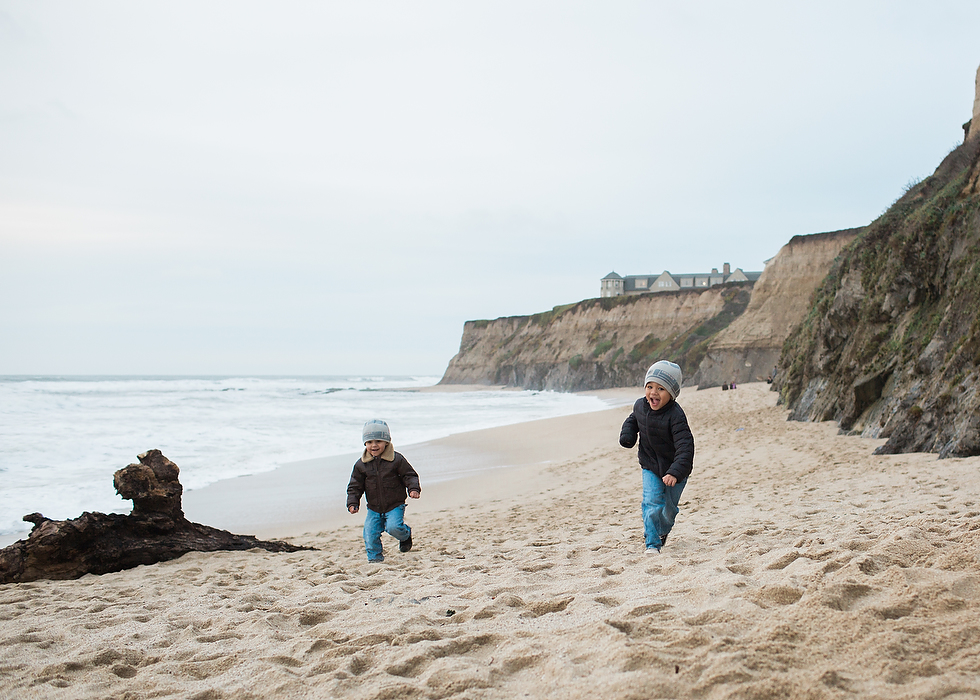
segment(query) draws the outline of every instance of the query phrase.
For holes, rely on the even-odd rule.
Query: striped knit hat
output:
[[[384,420],[374,419],[365,423],[362,432],[362,444],[370,440],[381,440],[391,442],[390,429]]]
[[[660,360],[652,365],[648,370],[645,376],[644,385],[652,381],[666,388],[674,400],[680,394],[683,378],[681,369],[677,364],[664,360]]]

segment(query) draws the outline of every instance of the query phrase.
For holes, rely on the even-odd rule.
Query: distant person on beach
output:
[[[681,368],[672,362],[661,360],[651,365],[645,376],[645,396],[637,400],[621,429],[620,444],[626,448],[633,448],[639,436],[638,458],[641,468],[643,491],[641,507],[644,526],[646,553],[655,555],[660,553],[679,511],[679,500],[693,467],[694,439],[684,412],[676,400],[681,390],[682,378]]]
[[[384,562],[381,534],[385,531],[399,541],[399,550],[404,553],[413,549],[412,530],[404,521],[406,496],[418,500],[421,491],[419,476],[402,454],[394,451],[388,426],[383,420],[369,420],[363,427],[362,438],[365,448],[361,458],[354,465],[348,487],[347,508],[351,514],[358,513],[361,495],[365,495],[368,510],[364,521],[363,536],[368,561],[375,562]]]

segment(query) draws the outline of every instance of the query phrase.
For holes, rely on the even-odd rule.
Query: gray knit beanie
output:
[[[390,429],[384,420],[374,419],[365,423],[362,432],[362,444],[370,440],[381,440],[391,442]]]
[[[659,384],[668,390],[674,400],[680,393],[683,379],[681,368],[676,364],[665,360],[661,360],[651,365],[645,376],[644,385],[652,381]]]

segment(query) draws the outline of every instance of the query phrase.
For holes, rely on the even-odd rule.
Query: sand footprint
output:
[[[408,678],[414,678],[422,674],[433,660],[433,659],[428,653],[412,655],[408,658],[390,665],[383,670],[390,675]]]
[[[564,611],[574,599],[574,595],[561,598],[533,603],[527,606],[529,608],[519,616],[523,618],[534,618],[553,613]]]
[[[876,589],[870,586],[853,582],[846,582],[842,584],[836,584],[829,586],[821,593],[820,600],[823,605],[833,610],[848,611],[861,607],[866,604],[868,598],[876,593]]]
[[[302,661],[286,655],[273,655],[275,656],[263,657],[263,660],[267,661],[276,665],[288,668],[297,668],[305,665]]]
[[[756,590],[744,597],[764,609],[774,606],[784,606],[797,603],[802,597],[804,593],[802,590],[791,586],[779,585],[768,585]]]
[[[641,605],[634,608],[627,613],[628,617],[634,618],[647,616],[664,612],[665,611],[671,609],[671,605],[664,603],[656,603],[652,604]]]
[[[793,550],[780,554],[777,551],[775,559],[765,566],[765,570],[781,570],[787,567],[802,556],[798,551]]]
[[[535,573],[555,567],[554,563],[548,562],[541,562],[543,563],[528,564],[522,565],[517,568],[521,571],[531,573]]]
[[[735,574],[747,576],[752,574],[754,572],[754,568],[748,565],[742,564],[731,564],[726,566],[727,570]]]
[[[220,642],[230,639],[240,640],[244,638],[240,635],[233,632],[225,632],[211,635],[204,635],[196,637],[195,640],[200,643],[205,644]]]
[[[601,595],[593,597],[593,601],[602,605],[609,607],[617,607],[623,603],[620,599],[610,596]]]

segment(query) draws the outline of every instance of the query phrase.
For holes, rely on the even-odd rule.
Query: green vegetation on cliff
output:
[[[980,138],[974,138],[951,152],[931,177],[912,186],[841,255],[815,296],[809,313],[784,344],[777,385],[794,418],[806,420],[837,420],[842,428],[868,436],[889,438],[881,452],[934,451],[945,457],[980,454],[978,370],[980,363],[980,195],[977,190]]]

